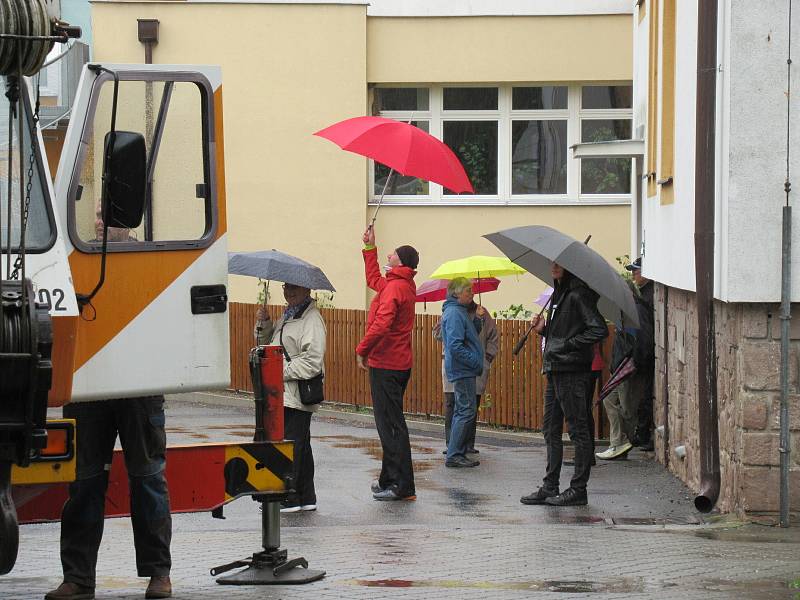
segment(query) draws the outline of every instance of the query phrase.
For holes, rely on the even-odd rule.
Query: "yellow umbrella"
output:
[[[473,256],[449,261],[439,266],[430,276],[431,279],[453,279],[457,277],[476,278],[498,277],[508,275],[518,275],[526,273],[526,271],[506,257],[480,256]]]

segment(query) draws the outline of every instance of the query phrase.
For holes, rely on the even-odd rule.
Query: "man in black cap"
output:
[[[639,290],[641,297],[641,301],[646,310],[639,313],[645,312],[649,319],[642,323],[637,341],[638,355],[642,364],[636,364],[637,372],[643,379],[641,388],[643,396],[639,399],[638,418],[638,425],[632,443],[645,451],[654,451],[654,444],[652,436],[654,424],[653,416],[654,384],[654,370],[655,366],[654,351],[654,283],[642,275],[642,260],[640,256],[632,263],[626,266]]]
[[[416,495],[409,437],[403,410],[403,396],[410,377],[413,361],[411,339],[415,317],[416,287],[414,281],[419,255],[413,247],[403,244],[387,257],[388,267],[385,277],[381,275],[378,264],[374,230],[370,226],[363,234],[363,255],[367,285],[376,292],[369,309],[366,332],[356,349],[358,367],[368,371],[376,426],[381,442],[383,454],[380,477],[372,485],[373,499],[383,501],[416,500]]]

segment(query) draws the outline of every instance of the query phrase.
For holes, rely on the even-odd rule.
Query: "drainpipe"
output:
[[[718,500],[720,485],[718,409],[717,386],[717,360],[715,344],[714,307],[714,246],[716,147],[715,116],[716,102],[718,1],[714,0],[698,0],[698,15],[695,184],[695,256],[698,333],[697,371],[698,379],[698,412],[700,468],[700,492],[695,499],[695,507],[701,512],[710,512]]]
[[[664,464],[668,469],[670,460],[670,452],[669,448],[670,444],[669,407],[669,339],[668,316],[669,286],[664,285],[663,312],[662,322],[663,330],[664,363],[663,368],[663,383],[662,387],[663,407],[663,444]]]
[[[159,43],[159,19],[137,19],[137,27],[138,39],[144,46],[145,55],[144,60],[145,64],[152,64],[152,54],[153,46]],[[153,115],[153,83],[149,81],[145,83],[145,137],[149,152],[153,137],[154,120]],[[145,209],[145,221],[144,226],[145,240],[153,240],[152,189],[149,180],[146,188]]]

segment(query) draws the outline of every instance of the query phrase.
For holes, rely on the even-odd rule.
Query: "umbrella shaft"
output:
[[[378,212],[380,209],[385,194],[391,179],[394,174],[394,169],[391,169],[389,174],[383,187],[382,192],[371,222],[370,227],[374,226],[377,216]]]

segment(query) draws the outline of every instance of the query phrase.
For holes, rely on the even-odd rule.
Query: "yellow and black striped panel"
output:
[[[292,474],[293,464],[293,442],[287,442],[259,442],[230,446],[225,449],[225,465],[224,469],[225,485],[225,500],[229,501],[238,496],[262,492],[286,492],[285,479]]]

